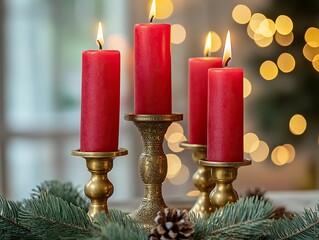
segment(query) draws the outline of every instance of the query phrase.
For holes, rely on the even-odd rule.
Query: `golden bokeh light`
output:
[[[319,54],[319,46],[318,48],[314,48],[309,45],[310,44],[305,44],[304,48],[303,49],[303,54],[308,61],[313,62],[314,57],[318,54]]]
[[[281,34],[277,32],[275,34],[275,39],[278,44],[282,46],[288,46],[293,42],[294,38],[293,32],[288,33],[290,34],[284,35]]]
[[[185,149],[179,146],[182,141],[186,141],[187,140],[185,136],[183,134],[179,133],[173,133],[169,138],[168,143],[167,143],[170,150],[174,152],[181,152]]]
[[[266,19],[265,15],[264,15],[261,13],[256,13],[252,15],[249,23],[249,26],[253,32],[259,31],[258,30],[258,29],[260,25],[261,22]]]
[[[252,29],[248,23],[247,28],[247,34],[250,38],[254,40],[255,34],[256,34]]]
[[[174,44],[180,44],[185,40],[186,36],[186,31],[184,27],[182,25],[178,24],[174,24],[172,25],[171,26],[171,42]]]
[[[289,156],[289,154],[287,149],[282,146],[277,146],[272,152],[271,156],[272,162],[276,165],[281,166],[288,162]]]
[[[156,9],[156,18],[159,19],[166,19],[170,17],[174,10],[174,6],[171,0],[163,0],[159,1],[157,0]]]
[[[267,60],[265,62],[264,61],[260,67],[260,73],[262,77],[266,80],[272,80],[277,77],[278,73],[278,68],[276,64],[273,61]]]
[[[288,16],[284,15],[279,15],[275,21],[276,28],[279,33],[283,35],[286,35],[293,31],[293,23],[291,19]]]
[[[250,153],[254,151],[258,148],[259,144],[259,140],[258,136],[254,133],[246,133],[244,136],[244,152],[246,153]]]
[[[319,54],[317,54],[313,59],[312,64],[315,70],[319,72]]]
[[[294,114],[296,115],[292,116],[289,122],[289,128],[291,132],[295,135],[300,135],[304,133],[306,129],[307,125],[307,122],[305,118],[300,114]]]
[[[244,91],[243,95],[244,93],[244,98],[248,97],[251,93],[252,89],[252,86],[250,82],[247,78],[244,78]]]
[[[182,166],[181,160],[180,159],[177,155],[173,154],[166,154],[168,167],[167,174],[166,178],[170,179],[177,175],[180,170]]]
[[[287,162],[288,163],[290,163],[294,161],[295,157],[295,148],[290,144],[284,144],[283,147],[286,148],[289,154],[289,158]]]
[[[255,32],[262,35],[267,38],[268,38],[272,37],[275,33],[276,31],[276,27],[274,22],[273,21],[273,20],[266,18],[260,22],[259,26]]]
[[[188,197],[195,197],[199,196],[200,192],[199,190],[193,190],[189,191],[186,195]]]
[[[253,39],[256,45],[263,48],[266,47],[268,47],[273,41],[273,36],[269,37],[264,37],[264,36],[260,34],[256,34],[255,32]]]
[[[295,61],[294,57],[291,54],[287,53],[283,53],[278,57],[277,62],[278,67],[282,72],[287,73],[292,72],[295,67],[296,62]]]
[[[220,50],[222,46],[222,42],[220,37],[216,32],[212,31],[211,32],[211,43],[212,41],[211,48],[211,52],[216,52]]]
[[[269,147],[267,143],[263,141],[259,141],[259,143],[258,148],[254,151],[250,153],[250,155],[253,161],[257,162],[261,162],[265,160],[268,157],[269,153]]]
[[[232,12],[232,17],[234,20],[236,22],[240,24],[245,24],[249,22],[251,17],[251,10],[245,5],[239,4],[235,6]]]
[[[174,122],[169,126],[169,127],[166,132],[165,134],[165,138],[168,142],[169,137],[174,133],[179,133],[183,134],[184,133],[183,126],[182,128],[181,124]]]
[[[306,30],[305,35],[304,37],[307,44],[312,47],[315,48],[319,47],[319,29],[314,27],[311,27]]]
[[[189,173],[189,169],[186,167],[188,166],[182,165],[180,169],[180,170],[177,175],[176,175],[172,178],[169,179],[170,182],[174,185],[180,185],[185,183],[188,179],[190,174]]]

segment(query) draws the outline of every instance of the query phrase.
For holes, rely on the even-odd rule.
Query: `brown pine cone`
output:
[[[194,231],[194,224],[191,222],[189,220],[188,214],[186,210],[172,209],[167,208],[163,211],[159,211],[155,219],[157,226],[151,230],[151,234],[149,238],[151,240],[155,240],[186,239],[190,239],[190,237]]]

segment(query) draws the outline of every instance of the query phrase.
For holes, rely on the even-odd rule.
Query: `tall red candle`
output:
[[[120,52],[116,50],[88,50],[83,52],[82,57],[82,90],[81,113],[80,146],[80,151],[95,152],[109,152],[118,150],[119,120],[120,96]],[[98,43],[101,49],[103,39],[99,39]]]
[[[170,24],[155,24],[151,23],[149,24],[137,24],[134,29],[135,71],[135,79],[134,112],[137,114],[171,114],[172,110],[171,71],[171,53],[170,30]],[[155,14],[151,15],[151,20],[154,18]],[[152,7],[153,10],[156,7]]]
[[[209,69],[208,74],[208,131],[207,154],[207,161],[228,162],[238,162],[243,161],[243,68],[220,68],[218,69]],[[228,36],[225,49],[228,44],[230,48],[230,40]],[[230,59],[230,49],[229,50],[229,57],[227,61]]]
[[[188,143],[193,144],[207,145],[207,105],[208,83],[208,68],[222,68],[222,58],[204,57],[200,58],[193,58],[189,59],[189,83],[188,87],[189,97],[189,121],[188,126],[189,132],[188,139]],[[205,55],[208,56],[211,49],[210,42],[211,44],[211,34],[209,33],[207,37],[205,51]]]

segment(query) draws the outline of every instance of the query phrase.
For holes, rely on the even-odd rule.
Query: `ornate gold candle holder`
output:
[[[192,179],[194,185],[200,192],[196,202],[190,211],[202,217],[206,214],[212,213],[216,209],[211,203],[209,199],[209,195],[212,190],[215,186],[212,176],[212,171],[210,167],[204,166],[199,164],[200,159],[206,158],[207,154],[207,145],[191,144],[187,142],[181,142],[179,146],[192,152],[192,158],[195,164],[198,165],[198,170],[194,174]]]
[[[246,159],[241,162],[218,162],[208,161],[204,159],[199,161],[199,164],[203,166],[210,167],[212,170],[212,176],[214,181],[216,185],[214,189],[211,192],[209,197],[211,202],[214,207],[219,208],[224,206],[228,203],[232,202],[236,202],[238,199],[238,194],[233,187],[232,182],[236,180],[237,176],[238,168],[244,166],[250,165],[251,161]]]
[[[129,113],[125,115],[125,120],[133,121],[136,126],[139,130],[141,134],[143,145],[143,149],[139,159],[138,167],[141,178],[145,185],[144,196],[138,208],[128,215],[132,218],[149,229],[156,225],[154,220],[158,211],[162,211],[166,206],[162,194],[162,186],[167,174],[167,159],[162,146],[164,138],[164,134],[166,133],[167,129],[173,121],[178,121],[183,119],[183,115],[178,113],[167,115],[145,115]]]
[[[91,203],[88,214],[92,220],[94,215],[102,211],[108,211],[107,202],[108,198],[112,195],[114,190],[113,185],[109,180],[107,174],[112,169],[113,165],[113,158],[120,156],[127,155],[128,151],[122,148],[115,152],[82,152],[79,150],[73,150],[71,155],[82,157],[86,159],[86,163],[88,170],[92,175],[90,180],[85,186],[84,190],[85,194],[91,201]]]

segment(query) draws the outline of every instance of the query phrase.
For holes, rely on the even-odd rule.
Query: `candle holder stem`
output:
[[[82,152],[78,150],[73,150],[71,155],[83,157],[86,161],[86,163],[88,170],[92,175],[90,180],[85,186],[84,191],[86,196],[90,199],[91,203],[88,214],[91,219],[98,213],[102,211],[108,212],[107,199],[112,195],[114,190],[113,185],[109,180],[107,175],[111,170],[113,166],[113,161],[115,157],[126,155],[129,152],[125,149],[120,149],[115,152]]]
[[[166,178],[167,170],[167,159],[162,146],[165,132],[172,122],[182,120],[183,114],[159,115],[150,115],[126,114],[124,120],[133,121],[136,126],[139,130],[141,134],[143,145],[143,149],[139,159],[138,167],[141,178],[145,185],[144,196],[139,206],[136,210],[129,214],[131,218],[142,224],[149,229],[156,225],[154,221],[158,211],[163,211],[166,205],[162,195],[162,184]]]
[[[238,199],[238,194],[234,188],[232,184],[236,179],[238,170],[239,167],[246,166],[251,164],[251,160],[245,160],[241,162],[216,162],[204,160],[200,160],[199,163],[200,165],[210,167],[212,170],[212,175],[213,179],[216,184],[215,188],[211,192],[209,196],[210,201],[215,208],[224,207],[227,203],[236,202]]]
[[[206,214],[212,213],[216,209],[211,203],[209,199],[209,195],[212,190],[215,186],[212,176],[212,171],[210,167],[203,166],[199,164],[200,159],[206,158],[207,154],[207,145],[191,144],[187,142],[181,142],[180,145],[182,148],[190,150],[192,153],[192,158],[194,162],[198,167],[197,171],[194,174],[192,179],[194,185],[200,192],[196,202],[190,210],[190,212],[197,214],[202,217]]]

